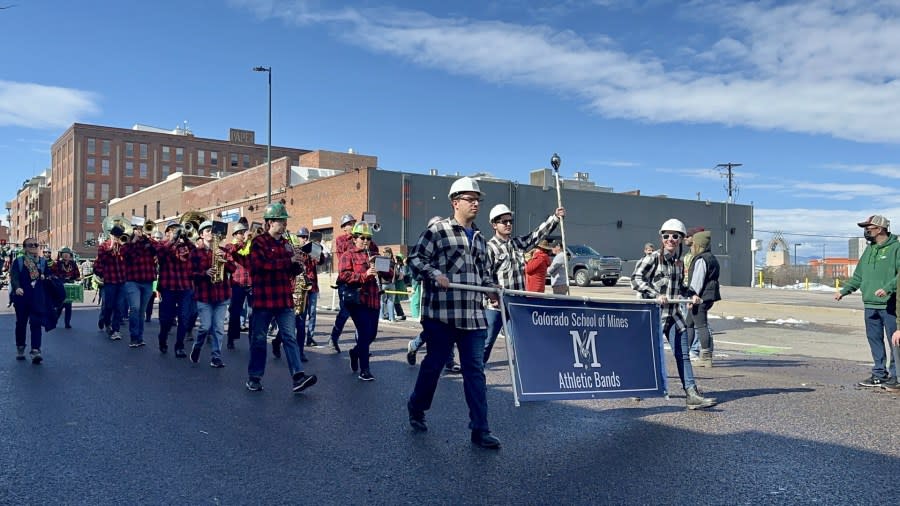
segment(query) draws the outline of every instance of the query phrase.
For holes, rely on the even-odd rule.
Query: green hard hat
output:
[[[283,203],[278,202],[268,204],[265,208],[263,216],[264,219],[285,219],[290,218]]]
[[[59,250],[59,254],[62,254],[67,253],[71,255],[73,254],[73,252],[68,246],[64,247]]]

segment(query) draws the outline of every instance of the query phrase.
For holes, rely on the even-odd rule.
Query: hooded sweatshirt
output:
[[[891,234],[887,240],[881,244],[870,244],[864,251],[858,263],[853,276],[840,291],[841,295],[847,295],[857,290],[861,291],[864,307],[875,309],[885,309],[890,299],[895,295],[897,287],[897,274],[900,269],[900,243],[895,235]],[[887,294],[883,297],[875,297],[875,292],[882,288]]]

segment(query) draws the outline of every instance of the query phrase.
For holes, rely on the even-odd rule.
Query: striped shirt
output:
[[[631,282],[633,289],[641,294],[645,298],[654,299],[664,294],[669,300],[681,297],[691,297],[696,294],[690,287],[683,284],[684,274],[684,265],[682,260],[674,256],[663,254],[664,250],[660,249],[649,255],[645,255],[636,265]],[[679,332],[686,329],[682,308],[682,304],[670,304],[663,305],[661,315],[662,323],[664,324],[670,318]]]
[[[504,240],[495,235],[487,242],[489,260],[494,283],[506,289],[525,290],[525,267],[524,252],[535,248],[540,241],[555,230],[559,222],[559,218],[554,214],[529,234]]]
[[[482,294],[474,291],[453,289],[443,290],[436,285],[435,280],[440,275],[446,276],[451,282],[475,286],[493,287],[486,243],[480,231],[473,223],[474,234],[470,243],[463,227],[452,217],[434,223],[421,234],[408,259],[413,276],[420,278],[427,287],[423,292],[422,307],[422,317],[438,320],[458,329],[478,330],[487,328]]]

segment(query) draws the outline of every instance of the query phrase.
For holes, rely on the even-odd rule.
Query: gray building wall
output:
[[[563,204],[567,211],[566,226],[566,241],[570,244],[588,244],[602,254],[617,256],[627,261],[641,257],[644,242],[659,243],[658,228],[665,220],[674,217],[683,221],[687,227],[702,226],[712,232],[712,251],[719,259],[722,269],[720,279],[723,284],[749,286],[752,278],[752,254],[750,248],[752,233],[752,206],[736,204],[564,189],[562,193]],[[447,216],[451,210],[447,195],[450,186],[457,177],[435,176],[376,170],[371,173],[369,193],[369,210],[377,215],[382,228],[376,239],[381,244],[414,244],[429,218],[435,215]],[[558,205],[555,189],[512,182],[479,181],[485,199],[475,224],[488,239],[494,234],[488,220],[488,212],[496,204],[507,204],[515,213],[514,235],[527,234],[552,213]],[[560,235],[559,228],[553,235]]]

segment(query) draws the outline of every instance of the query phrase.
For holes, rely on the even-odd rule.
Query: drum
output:
[[[66,295],[66,299],[65,297],[64,303],[80,302],[84,302],[84,287],[79,283],[66,283],[64,284]]]

